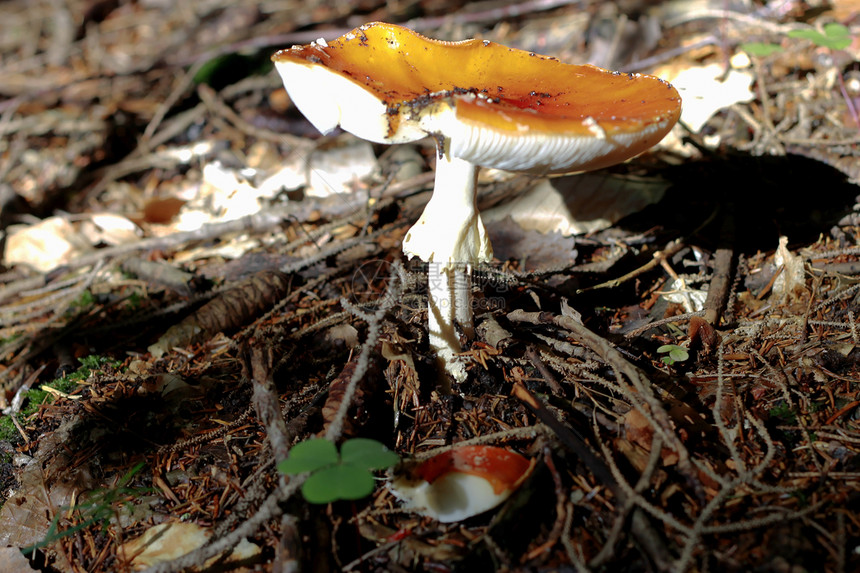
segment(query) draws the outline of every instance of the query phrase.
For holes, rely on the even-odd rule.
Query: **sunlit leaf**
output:
[[[313,439],[296,444],[290,451],[289,457],[278,464],[278,470],[282,473],[291,475],[320,469],[338,462],[338,454],[335,445],[326,439]]]
[[[740,45],[739,48],[751,56],[765,57],[782,50],[782,47],[777,44],[760,42],[748,42]]]
[[[680,346],[672,344],[660,346],[657,350],[658,353],[667,354],[667,356],[661,358],[662,362],[668,365],[672,365],[676,362],[683,362],[689,358],[689,354],[687,350]]]
[[[344,442],[341,447],[341,458],[344,463],[352,463],[359,467],[369,470],[374,470],[385,469],[392,466],[398,462],[399,458],[395,453],[391,451],[383,444],[375,440],[364,438],[354,438]]]
[[[302,486],[302,494],[309,503],[323,504],[341,500],[351,500],[360,499],[372,493],[375,484],[373,477],[368,471],[353,464],[337,464],[322,469],[312,474]]]
[[[852,41],[852,37],[849,29],[841,24],[833,22],[825,25],[822,32],[812,28],[807,28],[789,31],[788,36],[792,38],[805,39],[809,40],[821,47],[838,50],[848,47]]]

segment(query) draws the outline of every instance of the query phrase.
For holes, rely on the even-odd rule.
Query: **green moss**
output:
[[[126,304],[130,310],[137,310],[141,308],[144,299],[139,292],[133,292],[127,297]]]
[[[768,411],[770,417],[784,424],[788,424],[793,425],[797,423],[797,418],[794,409],[788,404],[784,402],[780,402]]]
[[[22,438],[21,437],[10,416],[2,416],[0,419],[0,440],[15,443]]]
[[[813,401],[809,403],[807,410],[809,414],[815,413],[824,409],[829,404],[825,401],[817,402]]]
[[[12,343],[23,337],[23,333],[18,333],[12,335],[7,338],[0,338],[0,346]]]
[[[27,399],[25,406],[21,409],[20,414],[24,418],[28,417],[38,411],[40,405],[44,403],[49,403],[53,401],[53,397],[49,397],[49,392],[39,389],[31,389],[26,393]]]
[[[63,393],[70,393],[76,389],[78,385],[78,380],[72,379],[68,376],[66,376],[61,378],[57,379],[49,384],[52,387]]]
[[[95,298],[89,290],[83,290],[76,300],[72,301],[67,310],[67,314],[71,315],[83,312],[93,306],[95,302]]]
[[[96,355],[92,355],[79,359],[81,365],[76,371],[46,384],[45,385],[67,394],[72,392],[78,387],[79,383],[86,380],[94,372],[106,367],[115,368],[120,366],[120,362],[112,358]],[[24,404],[18,414],[18,420],[23,423],[26,418],[36,413],[41,405],[52,403],[57,397],[40,387],[28,390]],[[0,440],[10,441],[15,444],[21,438],[20,434],[9,416],[0,416]]]

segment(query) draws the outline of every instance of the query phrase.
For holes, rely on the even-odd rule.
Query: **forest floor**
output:
[[[0,19],[0,216],[4,253],[0,278],[0,570],[62,572],[221,570],[268,571],[860,571],[860,277],[860,4],[856,0],[744,2],[546,1],[315,1],[9,0]],[[472,285],[476,333],[463,339],[464,381],[445,380],[428,346],[426,269],[401,253],[402,240],[430,197],[436,153],[433,140],[388,147],[367,143],[341,131],[322,137],[291,104],[269,58],[276,49],[337,37],[371,20],[399,23],[438,39],[478,38],[576,63],[660,76],[677,86],[685,103],[681,121],[659,146],[627,163],[595,172],[548,178],[483,170],[477,198],[496,257],[475,269]],[[446,524],[395,497],[391,480],[434,455],[467,452],[466,445],[494,445],[526,457],[530,469],[500,506]],[[303,486],[323,472],[282,474],[290,449],[317,436],[342,444],[368,437],[398,455],[402,464],[387,471],[374,464],[373,489],[358,495],[341,493],[369,471],[333,454],[340,481],[318,486],[335,501],[318,504]]]

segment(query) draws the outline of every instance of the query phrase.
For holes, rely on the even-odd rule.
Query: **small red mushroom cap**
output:
[[[531,472],[534,462],[511,450],[492,446],[465,446],[456,447],[423,461],[394,479],[388,484],[389,490],[409,508],[442,522],[455,522],[477,515],[495,507],[509,497]]]

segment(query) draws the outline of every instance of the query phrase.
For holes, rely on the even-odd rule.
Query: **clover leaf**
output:
[[[378,441],[365,438],[356,438],[345,441],[341,448],[341,459],[343,463],[353,463],[362,467],[368,470],[378,470],[385,469],[394,465],[399,461],[399,457]]]
[[[279,463],[278,468],[280,472],[290,475],[315,471],[329,465],[337,463],[339,459],[336,446],[328,440],[322,439],[312,439],[296,444],[290,451],[289,457]]]
[[[362,498],[372,493],[374,486],[374,478],[370,471],[388,468],[399,461],[399,457],[378,441],[364,438],[357,438],[344,441],[339,455],[335,444],[325,439],[312,439],[296,444],[292,449],[288,458],[278,464],[278,471],[290,475],[308,472],[312,472],[303,485],[302,490],[303,497],[310,503],[323,504],[341,500],[353,500]]]
[[[370,472],[352,464],[345,464],[339,463],[322,469],[312,474],[302,486],[302,494],[309,503],[324,504],[340,500],[354,500],[364,498],[374,490],[374,479]]]

